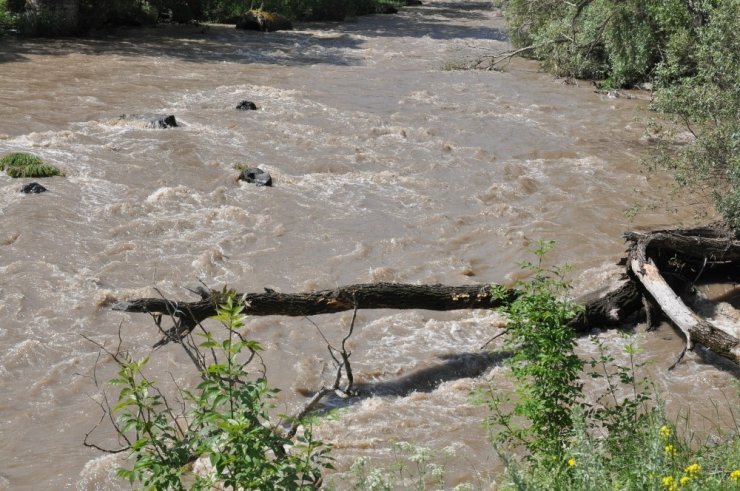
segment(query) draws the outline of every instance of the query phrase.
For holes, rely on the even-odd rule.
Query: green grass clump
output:
[[[39,157],[28,153],[18,152],[5,155],[0,161],[0,170],[5,171],[10,177],[17,178],[24,178],[31,177],[35,178],[48,177],[63,175],[61,171],[56,167],[46,163]]]

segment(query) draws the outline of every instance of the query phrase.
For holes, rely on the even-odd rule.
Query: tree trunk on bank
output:
[[[585,310],[569,323],[578,332],[587,332],[593,328],[613,327],[636,322],[635,315],[642,310],[645,300],[653,302],[684,332],[689,350],[697,342],[719,355],[736,363],[740,363],[740,343],[737,332],[721,328],[700,317],[689,308],[661,274],[662,269],[675,285],[691,285],[703,271],[736,268],[740,259],[740,237],[731,231],[718,227],[704,227],[695,229],[658,231],[647,233],[628,232],[625,237],[630,244],[627,257],[622,261],[626,266],[624,282],[618,287],[601,296],[588,295],[581,300]],[[467,309],[490,309],[515,299],[519,293],[515,288],[506,290],[505,298],[498,298],[492,294],[490,285],[472,285],[458,286],[380,283],[351,285],[335,289],[305,293],[285,294],[267,290],[263,293],[235,294],[244,301],[246,315],[271,315],[302,316],[333,313],[357,309],[421,309],[441,311]],[[160,346],[185,335],[203,320],[214,315],[226,292],[208,291],[200,289],[201,300],[193,302],[172,301],[160,298],[146,298],[116,303],[114,310],[172,316],[175,324],[155,346]]]

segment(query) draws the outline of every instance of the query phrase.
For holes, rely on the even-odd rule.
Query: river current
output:
[[[63,169],[66,175],[41,181],[49,192],[28,196],[18,192],[23,180],[0,177],[0,489],[127,489],[114,472],[126,460],[83,446],[83,439],[100,418],[93,366],[100,384],[115,373],[115,365],[85,336],[112,349],[119,343],[135,357],[147,355],[159,336],[149,316],[111,311],[114,301],[162,294],[179,299],[195,298],[186,290],[202,284],[252,292],[267,288],[291,293],[375,281],[458,284],[512,281],[538,238],[557,241],[549,263],[571,263],[576,294],[607,286],[619,277],[623,230],[673,226],[693,220],[690,212],[649,208],[630,221],[627,211],[637,203],[669,198],[666,178],[645,176],[639,162],[650,145],[644,137],[647,92],[620,99],[597,93],[589,82],[565,83],[539,71],[534,63],[516,60],[503,71],[454,70],[461,63],[508,48],[501,13],[484,1],[425,0],[424,6],[404,9],[398,15],[362,17],[353,22],[298,25],[294,31],[267,34],[235,31],[231,26],[167,26],[122,31],[88,39],[0,41],[0,152],[31,151]],[[316,435],[334,444],[340,477],[357,456],[385,464],[394,461],[393,442],[406,441],[439,450],[454,444],[457,456],[448,457],[448,488],[465,479],[488,479],[502,468],[480,424],[487,411],[469,404],[469,393],[479,386],[511,387],[496,359],[481,355],[480,346],[500,331],[501,320],[491,312],[360,311],[351,344],[354,375],[370,395],[344,404],[336,418],[318,424]],[[306,395],[332,379],[325,343],[309,320],[272,317],[249,319],[249,335],[263,344],[269,382],[281,388],[276,409],[288,414],[307,401]],[[732,405],[734,373],[716,368],[694,353],[673,371],[666,371],[682,348],[682,338],[666,325],[638,337],[648,370],[670,409],[700,415]],[[176,345],[152,353],[151,369],[185,383],[193,382],[192,368]],[[162,130],[148,129],[138,122],[118,119],[121,114],[174,114],[181,127]],[[237,181],[236,163],[258,166],[274,177],[271,189]],[[340,341],[352,315],[348,314],[312,318],[332,342]],[[118,445],[105,423],[91,436],[94,442],[114,448]],[[627,341],[611,331],[601,336],[618,354]],[[235,111],[241,100],[255,101],[258,111]],[[594,348],[583,340],[580,350],[591,354]]]

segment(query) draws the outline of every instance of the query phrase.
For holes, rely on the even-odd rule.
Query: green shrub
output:
[[[49,164],[45,164],[41,158],[32,154],[24,153],[12,153],[4,156],[0,161],[0,170],[5,171],[10,177],[17,178],[37,177],[38,178],[62,175],[61,171],[56,167]]]
[[[663,59],[666,45],[690,34],[695,20],[688,3],[678,0],[588,0],[581,2],[561,2],[553,0],[505,0],[501,3],[505,10],[512,42],[516,47],[533,46],[532,53],[542,61],[548,69],[561,76],[584,78],[605,79],[607,85],[617,87],[631,85],[652,77],[655,68]]]
[[[216,340],[210,331],[204,331],[200,351],[192,351],[195,347],[186,348],[202,368],[201,382],[195,390],[180,389],[180,396],[190,404],[184,413],[176,413],[152,380],[148,379],[143,372],[148,358],[138,361],[120,358],[120,374],[109,382],[121,388],[118,403],[112,410],[118,414],[118,432],[130,445],[130,456],[134,463],[131,469],[119,469],[118,474],[133,483],[139,482],[147,489],[177,490],[190,489],[206,490],[213,489],[304,490],[316,488],[320,482],[322,470],[331,466],[328,455],[329,447],[313,438],[310,424],[305,424],[302,434],[294,439],[289,438],[271,421],[267,411],[275,390],[269,388],[263,376],[251,377],[246,369],[261,348],[256,342],[245,339],[238,331],[244,328],[243,305],[230,294],[219,308],[217,318],[227,330],[226,340]],[[207,459],[214,471],[205,475],[192,475],[187,466],[199,457]],[[210,352],[214,361],[206,365],[205,360]]]
[[[4,36],[16,28],[17,20],[17,14],[12,10],[10,5],[4,0],[0,0],[0,37]]]
[[[639,351],[631,338],[624,348],[629,362],[624,366],[617,365],[602,343],[593,338],[600,356],[585,362],[575,357],[573,335],[566,324],[576,309],[565,295],[569,287],[560,268],[542,269],[542,256],[552,244],[544,241],[535,251],[539,264],[524,264],[533,275],[531,280],[519,282],[518,287],[523,293],[511,304],[500,309],[507,314],[507,347],[513,354],[509,362],[516,385],[516,398],[501,397],[493,387],[476,394],[477,400],[489,406],[491,413],[488,423],[494,446],[507,467],[509,481],[502,489],[531,490],[591,490],[614,489],[629,491],[727,490],[740,488],[740,439],[737,425],[727,434],[718,427],[714,430],[721,443],[698,446],[677,432],[676,426],[665,417],[661,401],[650,393],[651,385],[648,379],[637,381],[636,374],[642,365],[637,359]],[[604,392],[594,400],[586,401],[582,388],[580,367],[589,367],[585,375],[599,380]],[[516,449],[524,449],[524,458],[517,458]]]
[[[537,453],[552,457],[559,455],[565,439],[572,433],[571,412],[582,397],[579,377],[583,362],[572,352],[575,345],[575,333],[567,322],[575,316],[577,308],[575,304],[567,300],[561,300],[559,296],[567,293],[568,285],[564,280],[562,269],[546,270],[542,269],[542,259],[554,243],[542,241],[534,252],[539,260],[537,264],[525,263],[524,268],[535,274],[530,281],[517,283],[521,294],[512,302],[498,309],[507,315],[507,346],[513,354],[508,362],[517,385],[517,399],[512,413],[495,412],[498,421],[506,430],[500,434],[499,443],[513,443],[523,446],[532,453]],[[514,428],[511,416],[524,417],[530,423],[525,427]],[[508,298],[507,289],[497,285],[493,290],[494,296],[503,300]],[[502,399],[496,403],[499,407],[504,403]]]
[[[376,13],[379,4],[388,3],[399,5],[399,3],[387,0],[264,0],[264,9],[278,12],[292,19],[309,21],[328,20],[340,21],[352,16]]]
[[[673,171],[678,187],[689,187],[709,195],[718,211],[729,225],[740,231],[740,86],[737,82],[740,78],[740,0],[706,0],[697,2],[680,0],[586,0],[578,2],[564,2],[557,0],[502,0],[512,42],[517,48],[530,47],[526,52],[539,59],[548,70],[560,76],[597,79],[607,88],[630,86],[646,81],[654,81],[655,109],[675,116],[677,122],[690,133],[689,144],[677,149],[662,145],[650,164],[651,169],[661,168]]]
[[[660,147],[652,162],[652,167],[669,169],[674,172],[677,185],[706,191],[727,223],[740,231],[740,117],[740,30],[738,24],[740,17],[740,0],[725,0],[708,7],[704,12],[705,24],[696,29],[690,49],[682,39],[670,46],[665,60],[659,67],[653,108],[672,116],[677,124],[669,135],[680,129],[690,134],[690,144],[672,150],[665,144]]]

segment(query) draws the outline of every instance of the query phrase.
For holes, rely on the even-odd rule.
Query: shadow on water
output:
[[[435,39],[506,40],[506,34],[495,27],[459,25],[459,21],[484,19],[486,10],[491,10],[490,2],[472,1],[467,2],[439,2],[417,7],[402,9],[398,15],[377,15],[362,17],[353,22],[297,24],[297,30],[265,33],[237,30],[227,25],[161,25],[154,27],[116,29],[86,38],[44,39],[22,39],[0,38],[0,63],[28,61],[30,56],[101,55],[116,55],[128,57],[146,56],[167,57],[195,63],[208,63],[223,62],[292,65],[330,64],[344,66],[359,65],[365,59],[359,51],[368,37],[429,37]]]
[[[500,364],[509,357],[508,353],[495,352],[491,353],[481,352],[483,353],[466,353],[443,355],[437,357],[444,362],[434,366],[418,370],[394,380],[355,384],[354,388],[361,397],[376,396],[406,396],[414,392],[432,392],[445,382],[466,378],[475,378],[480,376],[489,369]]]
[[[437,389],[442,383],[467,378],[477,378],[493,367],[501,365],[503,361],[510,357],[510,352],[482,352],[480,353],[461,353],[442,355],[437,358],[443,361],[436,365],[414,371],[397,379],[374,382],[357,383],[353,386],[357,396],[349,398],[342,398],[333,394],[325,399],[322,406],[327,410],[350,406],[370,397],[379,396],[387,396],[404,397],[416,392],[429,393]],[[314,394],[307,391],[301,395],[309,397]]]

